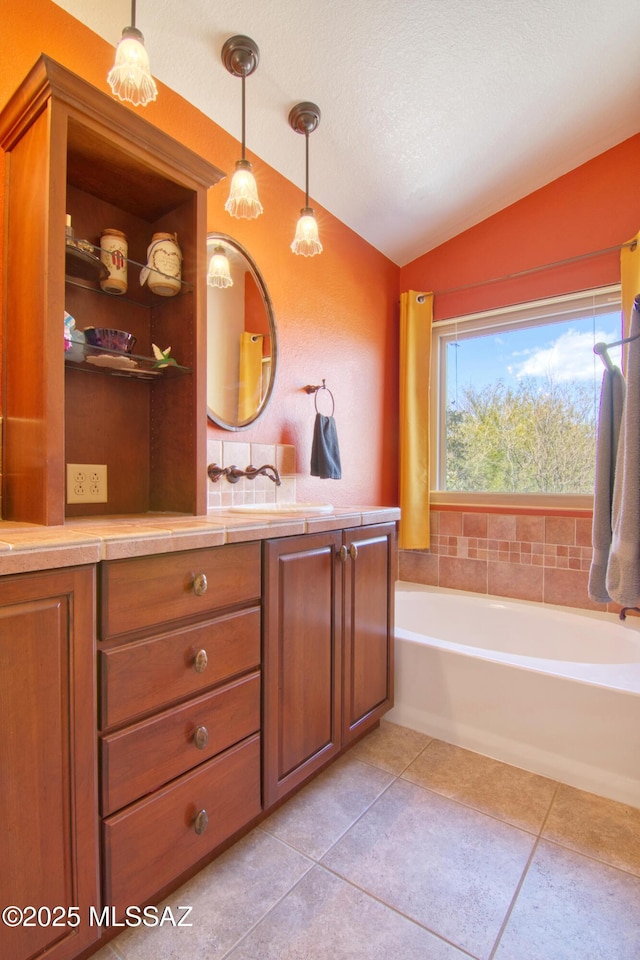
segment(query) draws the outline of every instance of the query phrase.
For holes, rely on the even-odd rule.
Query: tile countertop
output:
[[[231,543],[325,531],[399,520],[401,511],[395,507],[356,507],[350,508],[337,508],[330,514],[315,515],[293,514],[237,514],[218,508],[201,517],[160,514],[150,514],[138,517],[100,517],[69,520],[65,525],[52,527],[0,520],[0,576],[126,558],[208,547]]]

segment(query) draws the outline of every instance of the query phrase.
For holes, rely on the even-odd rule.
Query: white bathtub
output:
[[[624,623],[614,616],[399,582],[396,589],[396,682],[395,705],[385,719],[594,793],[640,807],[640,619],[628,618]]]

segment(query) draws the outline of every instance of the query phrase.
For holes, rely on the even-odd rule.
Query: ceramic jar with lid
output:
[[[175,295],[179,292],[181,285],[181,273],[182,255],[175,233],[154,233],[147,250],[147,265],[141,272],[140,279],[141,284],[147,282],[150,290],[155,294],[166,297]]]
[[[128,288],[127,266],[128,246],[127,237],[122,231],[112,228],[107,228],[102,231],[100,242],[101,253],[100,258],[109,271],[108,276],[99,282],[102,290],[108,293],[120,295],[126,293]]]

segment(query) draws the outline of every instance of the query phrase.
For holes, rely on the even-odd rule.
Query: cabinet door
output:
[[[85,567],[0,578],[0,780],[0,905],[41,909],[28,926],[0,926],[0,956],[5,960],[27,960],[45,951],[48,960],[69,960],[98,938],[99,928],[89,924],[89,906],[99,906],[96,793],[93,568]]]
[[[264,806],[269,806],[292,790],[340,750],[341,678],[341,631],[340,626],[342,565],[339,558],[341,536],[336,531],[265,542],[264,619]]]
[[[343,705],[343,743],[347,743],[375,724],[393,704],[393,637],[394,615],[393,595],[396,563],[395,524],[383,524],[378,526],[360,527],[344,531],[344,543],[349,554],[344,564],[344,642]]]

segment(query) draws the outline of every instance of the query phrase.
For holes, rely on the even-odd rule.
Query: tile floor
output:
[[[640,957],[640,810],[571,788],[383,721],[381,726],[165,902],[173,907],[192,905],[191,927],[130,928],[96,954],[96,960],[407,960],[636,960]]]

